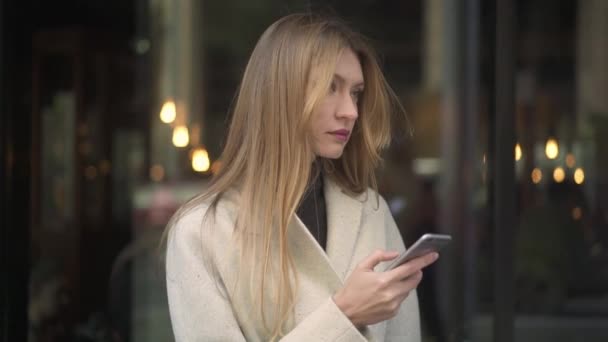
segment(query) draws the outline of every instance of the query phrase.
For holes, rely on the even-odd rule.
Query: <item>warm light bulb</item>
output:
[[[564,181],[565,177],[565,172],[563,168],[562,167],[558,167],[554,169],[553,176],[554,180],[558,183],[560,183]]]
[[[566,164],[569,168],[573,168],[576,162],[575,156],[571,153],[568,153],[566,157]]]
[[[556,159],[559,153],[559,148],[557,140],[553,138],[551,138],[547,140],[545,150],[546,156],[550,159]]]
[[[208,153],[206,150],[201,148],[197,148],[192,154],[192,167],[194,171],[199,172],[205,172],[209,170],[210,166],[210,162],[209,158]]]
[[[585,178],[584,172],[582,168],[577,168],[574,173],[574,177],[575,183],[580,185],[581,184],[584,182]]]
[[[150,177],[153,181],[158,182],[162,181],[165,175],[164,169],[161,165],[155,164],[150,169]]]
[[[517,143],[515,147],[515,160],[518,161],[521,159],[522,155],[522,151],[521,147],[519,143]]]
[[[536,168],[532,170],[531,176],[533,183],[538,184],[542,179],[542,171],[538,168]]]
[[[185,147],[188,145],[189,141],[189,137],[188,128],[185,126],[177,126],[174,128],[172,141],[175,147]]]
[[[582,209],[579,207],[574,207],[572,211],[572,218],[575,220],[580,220],[582,216]]]
[[[172,123],[175,120],[176,116],[176,108],[175,103],[171,100],[167,100],[163,105],[161,109],[160,116],[161,121],[168,124]]]

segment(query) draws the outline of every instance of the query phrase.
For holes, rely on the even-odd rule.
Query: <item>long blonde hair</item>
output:
[[[221,156],[223,166],[213,178],[207,191],[187,203],[172,219],[165,232],[165,237],[175,222],[184,211],[210,199],[213,209],[227,190],[237,188],[239,193],[239,206],[234,235],[241,257],[239,277],[243,284],[251,284],[250,294],[259,301],[260,315],[264,327],[273,339],[281,337],[288,327],[295,302],[298,281],[288,243],[287,232],[288,225],[299,204],[311,172],[311,162],[314,158],[309,138],[311,116],[317,106],[328,92],[338,59],[343,51],[350,49],[359,57],[366,86],[359,102],[359,116],[347,145],[341,158],[334,160],[325,159],[321,161],[326,176],[352,196],[365,192],[370,187],[377,189],[374,171],[381,161],[380,151],[390,143],[390,123],[395,104],[404,113],[382,74],[375,55],[364,39],[340,21],[311,14],[293,14],[276,21],[263,34],[257,43],[246,67],[234,104],[227,140]],[[264,303],[273,303],[271,313],[264,312]],[[277,317],[269,322],[267,317]]]

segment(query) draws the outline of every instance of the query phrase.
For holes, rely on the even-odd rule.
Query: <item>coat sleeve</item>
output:
[[[166,281],[170,315],[175,341],[246,341],[233,314],[228,297],[221,293],[221,284],[215,282],[204,263],[202,233],[202,214],[189,213],[182,217],[171,227],[168,236],[166,255]]]
[[[245,341],[251,338],[244,336],[222,282],[213,278],[213,273],[208,270],[203,259],[203,245],[201,238],[202,215],[191,215],[189,215],[178,220],[169,233],[166,253],[166,279],[171,321],[176,341]],[[335,304],[332,298],[328,298],[323,304],[305,318],[281,340],[285,342],[308,341],[363,341],[367,340]],[[216,220],[216,225],[226,224],[227,220]],[[217,225],[214,229],[223,229]],[[192,216],[199,216],[194,220]]]
[[[398,315],[387,322],[386,341],[396,341],[421,342],[420,322],[417,292],[414,289],[402,303]],[[402,253],[405,249],[404,243],[398,228],[386,202],[382,199],[381,201],[385,215],[385,223],[387,231],[387,249],[398,251]]]

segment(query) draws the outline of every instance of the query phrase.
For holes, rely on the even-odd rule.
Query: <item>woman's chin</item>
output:
[[[319,153],[316,153],[317,156],[322,158],[331,159],[338,159],[342,156],[343,152],[342,148],[333,150],[328,149],[323,151],[319,151]]]

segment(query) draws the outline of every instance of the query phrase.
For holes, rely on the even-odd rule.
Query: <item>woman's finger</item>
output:
[[[417,258],[413,259],[394,269],[387,272],[390,278],[396,280],[402,280],[407,278],[436,261],[438,257],[438,253],[432,252]]]
[[[377,250],[371,254],[360,262],[358,267],[365,270],[373,270],[380,262],[392,260],[398,256],[398,252],[389,252],[382,250]]]

